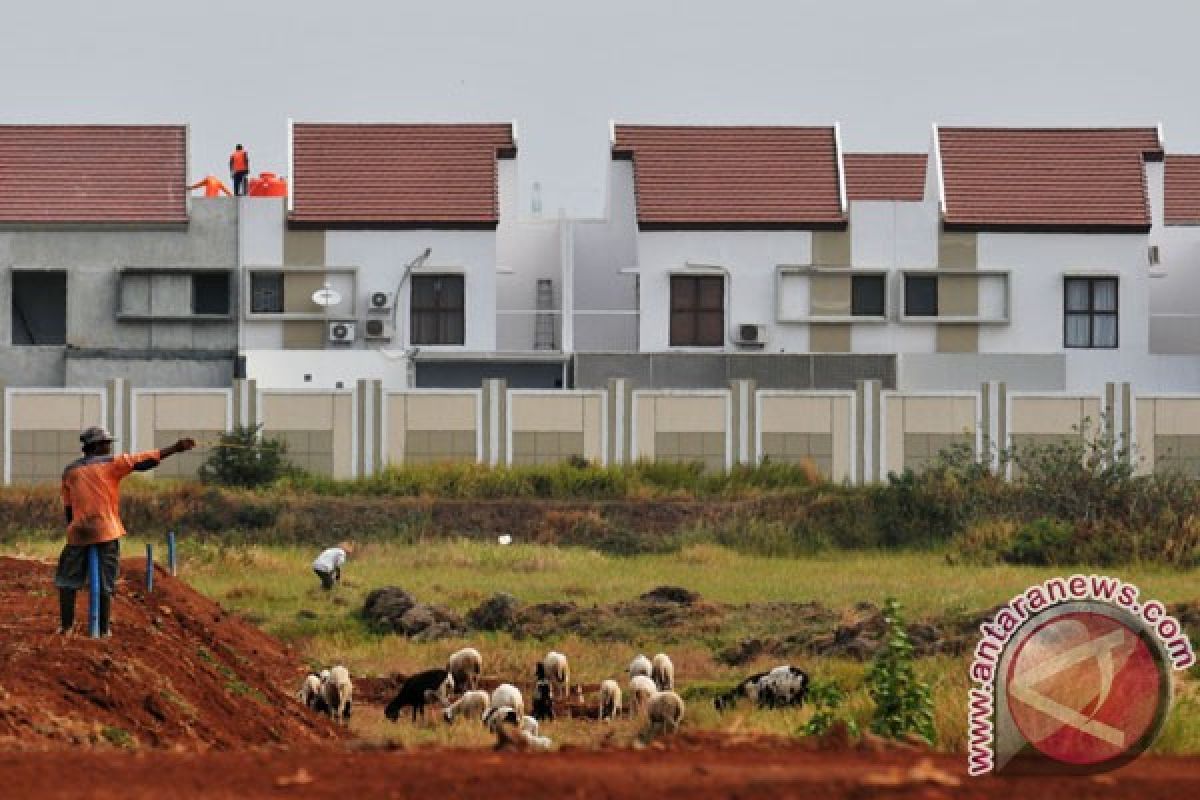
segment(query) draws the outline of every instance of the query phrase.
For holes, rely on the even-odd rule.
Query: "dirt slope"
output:
[[[94,641],[85,635],[57,636],[57,597],[52,582],[53,566],[42,562],[0,557],[0,740],[0,750],[53,748],[76,745],[203,749],[285,744],[312,746],[340,735],[328,722],[305,711],[291,694],[303,673],[297,658],[283,645],[158,569],[152,596],[144,595],[144,562],[125,560],[113,610],[114,638]],[[86,631],[86,593],[79,593],[77,629]]]

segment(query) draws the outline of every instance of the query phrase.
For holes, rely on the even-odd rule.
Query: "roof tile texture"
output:
[[[514,155],[516,146],[510,124],[354,124],[296,123],[293,128],[293,221],[335,225],[442,224],[494,224],[499,220],[496,158]]]
[[[1180,155],[1168,154],[1165,160],[1165,224],[1200,224],[1200,155],[1194,154]]]
[[[98,224],[181,224],[187,222],[186,190],[187,132],[183,125],[0,125],[0,224]]]
[[[1147,229],[1150,223],[1143,165],[1145,155],[1161,156],[1162,150],[1155,128],[1042,129],[941,127],[938,132],[946,204],[945,223],[961,227],[1034,229],[1060,228]]]
[[[848,200],[919,201],[924,197],[927,155],[912,153],[848,153],[843,156]]]
[[[613,156],[633,158],[638,220],[641,225],[662,227],[723,226],[752,227],[756,225],[801,227],[844,223],[845,217],[841,207],[835,131],[833,127],[730,127],[616,125]]]

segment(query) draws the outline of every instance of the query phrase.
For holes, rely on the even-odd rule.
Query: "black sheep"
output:
[[[553,695],[552,686],[547,678],[544,664],[540,662],[536,664],[536,680],[532,707],[533,717],[539,721],[556,718],[553,706]]]
[[[414,723],[419,713],[424,716],[426,705],[439,702],[444,704],[453,688],[453,679],[445,669],[431,669],[410,676],[401,687],[397,695],[388,704],[385,709],[385,716],[393,722],[397,722],[402,708],[411,706]]]

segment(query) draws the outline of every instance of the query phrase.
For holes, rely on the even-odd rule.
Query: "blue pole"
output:
[[[169,571],[172,577],[175,577],[177,573],[176,560],[176,540],[174,531],[169,531],[167,539],[167,547],[168,551],[167,558]]]
[[[152,544],[148,543],[146,545],[146,590],[148,594],[153,592],[154,584],[154,565]]]
[[[98,551],[96,545],[89,545],[87,550],[88,566],[89,598],[89,610],[88,614],[89,634],[92,638],[100,638],[100,575]]]

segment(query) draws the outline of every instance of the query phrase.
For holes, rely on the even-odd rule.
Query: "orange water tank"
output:
[[[286,197],[288,193],[287,179],[270,172],[263,172],[257,177],[253,177],[248,180],[247,194],[251,196],[270,197]]]

